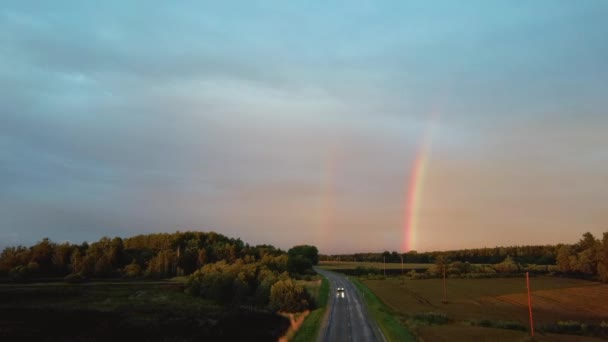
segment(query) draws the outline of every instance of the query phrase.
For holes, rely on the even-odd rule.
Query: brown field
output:
[[[527,327],[529,317],[528,313],[525,278],[466,279],[447,279],[448,304],[442,304],[443,288],[441,279],[413,280],[393,279],[382,280],[362,280],[377,296],[405,320],[408,315],[419,313],[438,312],[447,314],[451,324],[436,326],[426,326],[419,329],[418,334],[426,340],[443,340],[440,336],[450,336],[454,339],[478,339],[477,335],[489,336],[500,340],[501,336],[506,340],[510,340],[513,336],[525,337],[526,333],[520,331],[466,326],[465,323],[472,320],[516,321]],[[534,319],[536,327],[561,321],[571,320],[599,325],[602,321],[608,322],[608,285],[583,280],[548,277],[533,277],[531,282]],[[568,336],[559,335],[549,340],[568,340]]]
[[[394,263],[370,262],[339,261],[319,261],[319,267],[325,269],[332,270],[345,270],[354,269],[359,266],[366,267],[375,267],[382,270],[386,264],[386,270],[400,270],[402,266],[400,263]],[[429,268],[433,264],[423,263],[404,263],[403,266],[404,270],[407,271],[414,269],[425,269]]]

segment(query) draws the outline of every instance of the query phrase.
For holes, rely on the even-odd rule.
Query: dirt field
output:
[[[518,322],[527,329],[528,325],[528,313],[525,278],[473,279],[447,279],[448,304],[442,304],[443,293],[442,280],[438,279],[418,280],[403,280],[394,278],[383,280],[363,280],[364,284],[369,287],[390,307],[405,320],[409,315],[432,312],[445,313],[451,322],[447,325],[424,327],[419,328],[419,333],[431,340],[440,340],[441,331],[451,334],[468,332],[474,334],[460,337],[477,339],[477,332],[487,333],[491,330],[502,331],[497,337],[504,336],[506,341],[516,335],[526,336],[524,332],[468,326],[462,325],[468,322],[478,320],[491,320],[499,322],[511,321]],[[534,319],[536,327],[570,320],[599,325],[603,321],[608,323],[608,285],[583,280],[547,277],[533,277],[531,282]],[[568,339],[561,335],[560,340]]]

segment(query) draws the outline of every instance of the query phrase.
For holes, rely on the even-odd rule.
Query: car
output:
[[[342,287],[338,287],[337,290],[336,297],[340,298],[344,298],[345,294],[345,289]]]

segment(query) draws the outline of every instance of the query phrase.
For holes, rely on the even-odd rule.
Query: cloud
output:
[[[0,52],[3,57],[0,73],[0,236],[30,243],[46,235],[60,239],[96,239],[100,236],[180,229],[214,229],[250,241],[288,246],[302,242],[319,244],[323,250],[399,249],[405,189],[416,150],[433,114],[440,117],[433,150],[425,214],[428,230],[421,243],[422,249],[451,225],[468,236],[493,222],[521,231],[537,225],[551,230],[553,221],[575,223],[593,216],[592,228],[599,224],[606,162],[604,128],[605,59],[608,49],[602,38],[604,4],[572,5],[568,3],[437,5],[419,3],[397,4],[187,4],[87,3],[35,4],[11,2],[0,13]],[[570,194],[580,202],[572,213],[546,218],[555,211],[565,212]],[[531,217],[529,222],[508,218],[515,213]],[[491,229],[480,241],[493,241]],[[369,239],[370,231],[378,232],[378,240]]]

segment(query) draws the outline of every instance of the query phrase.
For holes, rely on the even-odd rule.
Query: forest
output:
[[[239,239],[230,238],[214,232],[188,232],[150,234],[124,238],[117,237],[111,238],[105,237],[96,242],[78,244],[56,243],[47,238],[30,247],[18,246],[5,248],[0,255],[0,276],[11,282],[20,282],[53,280],[62,277],[67,283],[79,283],[91,278],[126,279],[162,279],[180,276],[187,276],[185,291],[192,295],[210,299],[222,304],[241,305],[245,304],[277,311],[300,311],[315,306],[304,288],[296,284],[295,279],[304,278],[309,279],[314,273],[312,266],[318,263],[318,249],[313,246],[296,246],[286,252],[269,245],[250,246]]]

